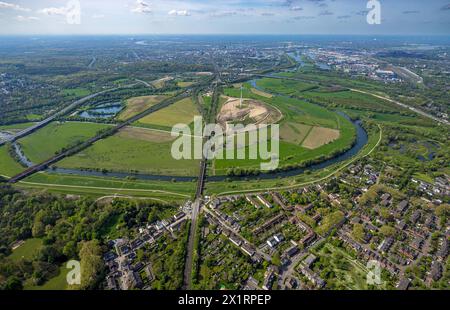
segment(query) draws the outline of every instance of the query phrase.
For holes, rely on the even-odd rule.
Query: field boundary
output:
[[[91,186],[70,185],[58,184],[40,183],[20,181],[19,184],[29,185],[36,186],[43,186],[61,188],[85,189],[91,189],[119,191],[142,192],[157,193],[173,195],[187,198],[191,197],[188,195],[177,193],[161,190],[140,189],[120,188],[99,187]]]

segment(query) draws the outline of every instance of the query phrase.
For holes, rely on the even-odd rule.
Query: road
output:
[[[444,119],[439,118],[432,115],[421,110],[402,103],[395,100],[389,99],[389,98],[374,94],[369,92],[356,89],[350,89],[351,91],[365,94],[370,95],[377,98],[388,101],[395,104],[412,111],[423,116],[431,119],[435,121],[446,125],[450,125],[450,122]]]
[[[205,212],[206,212],[216,219],[217,222],[222,226],[229,231],[230,231],[240,239],[244,241],[247,244],[251,246],[255,249],[255,252],[265,259],[268,263],[272,261],[272,257],[266,253],[262,251],[257,247],[251,243],[246,239],[238,232],[234,229],[225,223],[213,212],[209,209],[208,208],[204,208]]]
[[[187,248],[186,258],[185,263],[184,276],[183,289],[188,290],[192,289],[192,276],[193,258],[195,242],[195,236],[197,228],[198,216],[200,212],[201,203],[200,199],[196,199],[196,200],[192,205],[192,212],[191,223]]]
[[[32,175],[38,172],[46,169],[50,166],[58,162],[66,157],[71,156],[90,146],[94,143],[100,140],[108,137],[117,132],[121,129],[150,114],[155,112],[189,96],[189,92],[185,92],[173,97],[165,100],[155,105],[131,118],[100,134],[82,143],[71,148],[66,151],[51,158],[30,168],[15,176],[8,180],[8,183],[15,183]]]
[[[59,111],[42,121],[38,122],[38,123],[19,132],[3,140],[0,140],[0,146],[4,145],[4,144],[9,142],[13,142],[26,136],[41,128],[46,126],[57,118],[64,115],[86,102],[102,94],[113,91],[119,89],[119,87],[98,92],[85,97],[74,102],[65,108]],[[124,88],[134,86],[135,84],[129,85],[122,87]]]
[[[347,88],[351,91],[360,93],[372,96],[395,104],[428,118],[445,125],[450,125],[450,122],[445,119],[439,118],[423,111],[419,109],[389,98],[375,94],[370,92],[352,88]],[[304,82],[309,80],[294,78],[286,77],[270,75],[255,75],[247,74],[245,75],[253,76],[285,80],[300,81]],[[316,82],[314,81],[308,81],[311,82]],[[315,83],[319,84],[318,82]]]

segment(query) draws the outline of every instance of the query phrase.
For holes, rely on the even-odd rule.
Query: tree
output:
[[[362,241],[364,239],[365,233],[364,228],[362,224],[357,223],[355,224],[354,224],[352,233],[353,237],[359,241]]]
[[[12,276],[7,279],[4,289],[5,287],[5,290],[22,290],[23,288],[22,281],[21,283],[20,279],[15,276]]]
[[[390,237],[394,236],[396,232],[395,228],[392,227],[387,225],[385,225],[380,228],[380,233],[385,237]]]
[[[102,251],[98,240],[93,240],[91,241],[87,241],[82,243],[81,248],[79,254],[81,266],[81,285],[72,288],[87,290],[85,289],[92,289],[96,287],[100,279],[103,272],[104,267],[102,257]]]

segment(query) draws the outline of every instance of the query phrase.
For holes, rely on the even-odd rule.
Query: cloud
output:
[[[27,8],[22,7],[19,5],[11,3],[4,2],[0,1],[0,9],[4,8],[5,9],[11,9],[19,11],[28,12],[32,11],[31,10]]]
[[[38,11],[38,13],[39,13],[51,16],[66,16],[68,12],[68,8],[64,7],[57,8],[55,7],[51,7],[49,8],[45,8]]]
[[[146,2],[142,0],[136,0],[136,3],[132,6],[131,11],[133,13],[144,14],[148,14],[152,13],[152,9],[149,3]]]
[[[105,18],[105,15],[101,14],[96,14],[92,15],[92,18],[96,19],[100,19]]]
[[[218,11],[208,14],[212,17],[223,17],[234,16],[238,14],[238,12],[236,11]]]
[[[36,21],[41,20],[37,17],[31,16],[27,17],[20,15],[15,18],[15,19],[20,22]]]
[[[186,10],[172,10],[168,12],[169,15],[174,16],[190,16],[190,13]]]
[[[301,11],[304,9],[302,7],[298,6],[294,6],[289,9],[292,11]]]

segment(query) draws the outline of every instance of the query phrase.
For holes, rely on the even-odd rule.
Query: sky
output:
[[[367,22],[368,2],[378,2],[375,0],[183,0],[0,0],[0,35],[37,34],[49,35],[58,34],[84,34],[88,35],[101,34],[310,34],[401,35],[450,35],[450,0],[377,0],[380,4],[381,24],[371,24]],[[77,4],[81,7],[78,15]]]

